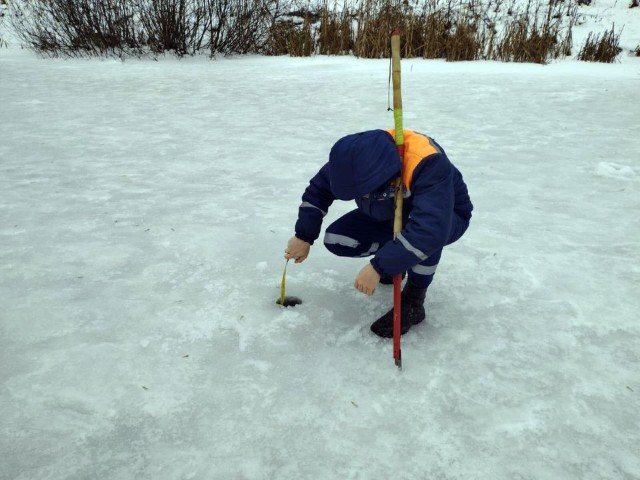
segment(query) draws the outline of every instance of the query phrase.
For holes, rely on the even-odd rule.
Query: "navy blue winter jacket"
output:
[[[378,273],[385,276],[392,276],[401,273],[421,262],[444,246],[451,234],[453,216],[457,215],[467,222],[470,218],[473,207],[461,174],[449,160],[441,147],[427,136],[404,129],[404,164],[400,159],[396,149],[393,130],[373,130],[345,136],[334,145],[330,153],[329,160],[311,180],[303,195],[295,228],[296,236],[312,244],[319,236],[323,219],[334,200],[355,200],[359,210],[375,219],[393,221],[394,207],[392,182],[400,173],[402,165],[404,190],[403,227],[396,240],[390,241],[378,250],[371,262]]]

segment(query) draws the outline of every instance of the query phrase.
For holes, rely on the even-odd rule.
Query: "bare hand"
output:
[[[370,263],[369,263],[359,272],[354,283],[354,287],[361,292],[369,296],[373,295],[378,284],[380,280],[380,276],[373,267]]]
[[[301,263],[308,257],[311,245],[309,243],[294,236],[288,242],[287,248],[285,250],[285,259],[295,259],[295,263]]]

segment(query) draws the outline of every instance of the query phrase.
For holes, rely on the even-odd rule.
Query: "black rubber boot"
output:
[[[427,289],[415,286],[408,281],[401,294],[401,334],[405,334],[414,325],[421,323],[425,318],[424,302]],[[381,337],[388,338],[393,338],[393,308],[373,323],[370,328],[372,332]]]
[[[393,277],[381,277],[380,282],[381,284],[388,285],[392,285],[393,283]],[[406,272],[403,272],[402,275],[402,279],[404,279],[406,275]]]

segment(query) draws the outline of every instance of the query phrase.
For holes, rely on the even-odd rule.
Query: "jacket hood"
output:
[[[336,198],[342,200],[351,200],[362,196],[375,190],[401,171],[401,162],[392,136],[384,130],[371,130],[346,136],[337,141],[331,149],[329,157],[329,174],[331,190]]]

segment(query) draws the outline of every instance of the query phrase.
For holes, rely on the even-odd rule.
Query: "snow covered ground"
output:
[[[640,60],[628,58],[618,65],[596,65],[565,61],[546,66],[409,60],[403,62],[404,125],[434,135],[464,174],[476,208],[469,232],[446,250],[427,299],[427,321],[403,337],[403,371],[393,365],[391,342],[373,337],[368,324],[391,306],[391,287],[381,287],[371,299],[352,289],[353,279],[366,260],[338,259],[317,243],[306,263],[288,266],[287,293],[303,298],[304,304],[286,310],[275,305],[284,262],[283,251],[294,224],[301,193],[339,136],[361,130],[393,126],[387,107],[388,62],[319,57],[305,59],[249,57],[223,60],[42,60],[14,45],[0,51],[0,472],[1,480],[88,479],[640,479],[640,154]],[[333,206],[325,225],[353,207],[340,201]]]

